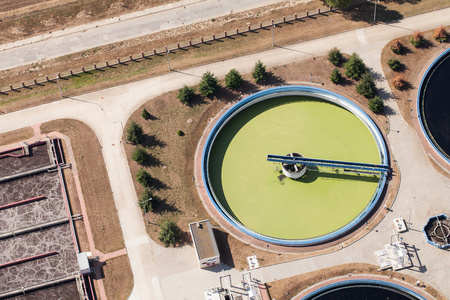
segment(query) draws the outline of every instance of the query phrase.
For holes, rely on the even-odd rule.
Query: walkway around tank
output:
[[[388,107],[391,131],[388,136],[394,155],[402,173],[400,191],[391,213],[370,234],[351,246],[330,254],[260,268],[252,272],[255,277],[266,282],[284,278],[330,266],[350,262],[361,262],[376,263],[373,251],[387,244],[393,227],[392,219],[401,215],[410,223],[410,231],[401,235],[415,254],[413,260],[416,266],[402,271],[432,285],[446,295],[450,295],[450,287],[447,283],[450,267],[450,260],[441,258],[446,253],[426,243],[421,228],[429,216],[445,211],[449,196],[450,180],[437,173],[430,164],[414,130],[403,121],[382,74],[380,55],[383,46],[393,38],[412,33],[418,29],[423,31],[449,24],[450,8],[437,11],[401,20],[394,24],[383,24],[282,47],[241,57],[171,73],[132,83],[76,97],[82,101],[67,99],[0,116],[0,129],[4,132],[59,118],[75,118],[88,124],[95,132],[101,145],[133,272],[135,284],[131,299],[201,299],[203,290],[219,284],[219,277],[223,268],[225,274],[232,274],[234,280],[240,280],[240,272],[224,265],[208,270],[200,270],[197,265],[194,249],[189,246],[173,249],[162,248],[148,238],[140,211],[134,204],[137,199],[124,150],[121,146],[122,128],[118,121],[125,123],[133,111],[150,99],[165,92],[180,88],[184,84],[197,84],[201,75],[206,71],[212,71],[217,77],[224,77],[232,65],[242,73],[250,72],[255,61],[261,60],[269,67],[284,64],[325,54],[334,45],[346,53],[358,52],[377,77],[377,84]]]

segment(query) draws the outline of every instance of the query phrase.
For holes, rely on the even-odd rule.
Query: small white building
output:
[[[200,268],[204,268],[219,264],[220,264],[220,256],[217,245],[215,237],[209,219],[189,224],[190,233],[192,237],[198,260]]]
[[[77,258],[79,266],[80,272],[82,275],[86,275],[90,273],[91,273],[91,271],[87,252],[77,253]]]

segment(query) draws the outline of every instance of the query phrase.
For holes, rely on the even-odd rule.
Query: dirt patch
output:
[[[271,18],[279,21],[283,15],[293,17],[293,13],[298,12],[299,17],[305,15],[306,10],[314,12],[324,3],[316,0],[306,4],[300,4],[293,2],[289,4],[283,3],[223,17],[131,40],[96,48],[59,58],[0,72],[0,78],[10,83],[25,82],[51,74],[68,72],[68,67],[77,70],[82,66],[105,65],[105,60],[112,61],[118,57],[125,57],[130,54],[139,55],[142,51],[151,52],[153,47],[158,48],[168,45],[173,48],[179,40],[183,46],[191,38],[193,42],[199,41],[200,37],[210,38],[213,32],[222,34],[224,29],[234,33],[237,28],[246,28],[249,22],[253,28],[260,22],[268,23]],[[357,6],[344,13],[335,12],[323,14],[296,22],[292,22],[277,27],[275,33],[275,43],[281,46],[366,26],[373,20],[373,7],[371,3]],[[168,71],[166,56],[158,56],[148,59],[125,64],[102,71],[98,71],[61,81],[64,96],[73,96],[157,75]],[[171,53],[171,65],[173,69],[181,69],[271,48],[271,31],[266,29],[215,42],[204,44],[198,47]],[[11,111],[60,99],[57,84],[53,82],[40,86],[16,91],[0,97],[0,106],[5,111]],[[401,17],[450,5],[437,0],[429,0],[436,6],[429,6],[421,1],[415,4],[405,3],[400,5],[392,2],[386,3],[386,7],[395,6]],[[387,10],[380,10],[376,16],[389,20],[389,14],[383,17]],[[357,11],[358,18],[352,17],[351,11]],[[361,7],[366,7],[363,14]],[[67,66],[67,60],[72,63]]]
[[[22,141],[30,139],[34,134],[34,130],[30,127],[26,127],[24,128],[23,128],[8,132],[0,134],[0,146],[3,145],[8,145],[13,143],[17,143]]]
[[[398,272],[388,270],[382,271],[378,271],[378,267],[373,265],[362,263],[349,263],[351,264],[340,265],[319,270],[277,281],[268,283],[270,295],[274,299],[285,300],[290,299],[305,289],[315,284],[328,279],[340,276],[346,276],[350,274],[370,274],[386,276],[391,279],[393,278],[409,284],[413,286],[417,279],[411,276]],[[443,300],[448,299],[431,286],[427,285],[424,290],[436,299]]]
[[[386,79],[388,82],[394,98],[398,106],[403,118],[409,125],[413,125],[411,118],[411,110],[416,111],[415,103],[419,87],[423,73],[434,59],[442,52],[441,44],[432,37],[433,31],[423,32],[424,40],[424,46],[417,48],[413,47],[409,40],[410,35],[401,37],[399,39],[405,47],[400,54],[396,54],[390,50],[389,42],[383,49],[381,56],[381,63]],[[404,89],[399,90],[394,87],[392,83],[393,78],[401,74],[408,81]],[[397,59],[402,63],[398,71],[394,71],[386,64],[390,59]],[[448,43],[444,43],[444,46],[447,47]],[[447,29],[449,31],[450,25]]]
[[[121,230],[104,162],[99,142],[91,129],[83,123],[75,120],[61,119],[42,124],[41,127],[42,132],[48,133],[53,131],[57,131],[69,137],[71,142],[77,165],[78,173],[84,198],[85,200],[94,240],[96,248],[104,253],[116,251],[124,248],[124,244]]]
[[[102,267],[104,275],[103,281],[106,292],[108,299],[127,300],[133,288],[133,278],[131,268],[128,257],[128,255],[124,255],[106,261],[105,265]],[[130,276],[122,276],[118,274],[130,274]]]

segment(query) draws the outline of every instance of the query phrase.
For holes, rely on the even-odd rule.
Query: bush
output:
[[[333,65],[338,66],[341,62],[343,57],[340,51],[336,46],[328,51],[328,59]]]
[[[423,44],[424,40],[422,33],[421,34],[420,30],[416,30],[413,35],[412,34],[409,40],[414,47],[417,48],[421,46]]]
[[[128,128],[127,129],[127,140],[134,144],[138,144],[143,138],[143,130],[141,126],[133,121],[132,120]]]
[[[137,163],[141,165],[147,160],[148,156],[148,155],[147,151],[143,148],[138,146],[139,147],[136,147],[132,155],[132,159],[137,162]]]
[[[392,79],[392,84],[396,89],[400,90],[406,87],[407,82],[403,76],[401,75],[399,75]]]
[[[376,86],[374,81],[372,77],[369,73],[364,73],[366,74],[362,75],[360,83],[356,86],[356,91],[361,95],[368,99],[373,98],[376,94]]]
[[[392,58],[388,60],[387,64],[391,69],[395,71],[401,66],[401,62],[397,59]]]
[[[348,60],[344,65],[345,70],[346,68],[345,74],[350,78],[356,79],[356,80],[360,79],[362,75],[366,72],[366,67],[364,63],[357,53],[353,53]]]
[[[243,79],[239,72],[235,69],[232,69],[226,74],[225,79],[225,83],[227,88],[231,89],[235,89],[239,87],[243,83]]]
[[[181,231],[179,227],[175,224],[175,222],[168,220],[167,220],[161,225],[160,229],[161,227],[159,234],[159,240],[164,243],[164,244],[167,248],[169,245],[176,246],[180,240],[181,236]]]
[[[433,38],[435,38],[435,40],[440,41],[442,42],[447,40],[448,33],[446,29],[441,25],[440,27],[435,30],[433,34]]]
[[[342,76],[340,72],[336,67],[332,72],[330,78],[331,82],[335,83],[333,84],[338,84],[342,78]]]
[[[137,176],[137,180],[141,185],[145,187],[149,187],[151,183],[152,178],[150,174],[145,170],[142,168],[138,171]]]
[[[177,133],[178,136],[184,136],[185,134],[182,130],[178,130]]]
[[[219,87],[218,79],[214,76],[214,74],[209,71],[202,75],[202,80],[200,84],[199,89],[200,94],[206,97],[214,95],[217,91]]]
[[[177,97],[180,101],[181,103],[185,105],[189,105],[191,104],[191,100],[194,98],[195,94],[195,89],[185,85],[180,89],[179,89]]]
[[[375,96],[375,97],[369,100],[369,109],[375,113],[378,113],[382,111],[384,107],[384,104],[382,100],[377,96]]]
[[[141,114],[142,118],[145,118],[143,119],[148,120],[151,116],[149,112],[144,108]]]
[[[265,65],[260,61],[258,60],[255,64],[252,70],[252,77],[255,81],[257,83],[261,83],[267,81],[268,77],[268,73],[267,73]]]
[[[153,195],[153,191],[148,188],[145,188],[143,192],[141,194],[138,203],[140,208],[148,212],[149,211],[153,211],[153,210],[156,206],[158,203],[159,198]]]
[[[395,53],[396,54],[400,54],[402,51],[404,46],[403,45],[400,39],[395,39],[390,42],[390,47],[391,51]]]

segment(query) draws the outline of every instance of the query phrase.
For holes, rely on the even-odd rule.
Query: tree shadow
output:
[[[190,233],[191,232],[184,231],[180,231],[180,239],[177,245],[178,246],[191,245],[192,247],[193,243],[192,239]]]
[[[384,0],[385,3],[389,3],[404,4],[417,4],[423,1],[421,0]]]
[[[231,90],[225,87],[220,87],[216,95],[216,98],[227,103],[236,100],[238,97],[237,93],[236,95],[236,90]]]
[[[374,3],[363,3],[361,4],[352,6],[348,9],[342,11],[344,18],[349,20],[359,22],[373,23],[374,19]],[[395,10],[386,9],[388,8],[381,4],[377,4],[376,15],[376,22],[388,22],[392,23],[403,18],[402,14]]]
[[[161,161],[160,159],[156,157],[152,154],[148,154],[148,156],[147,158],[142,165],[147,167],[151,167],[160,166],[162,162]]]
[[[378,114],[384,113],[387,116],[391,116],[396,115],[395,109],[394,111],[391,107],[387,106],[384,106],[383,110]]]
[[[266,85],[285,85],[287,84],[285,80],[282,78],[278,76],[274,75],[274,73],[272,72],[268,72],[268,77],[265,83],[264,81],[265,86]]]
[[[179,210],[175,205],[175,202],[173,201],[169,203],[167,198],[163,199],[159,199],[158,197],[158,203],[154,210],[152,211],[156,214],[172,213],[176,213],[180,211]]]
[[[381,81],[385,79],[382,73],[379,72],[374,70],[373,68],[367,68],[368,71],[371,75],[375,82],[376,81]]]
[[[163,182],[156,178],[152,178],[150,184],[150,186],[154,188],[156,190],[165,190],[170,189],[170,186],[169,186]]]
[[[200,106],[206,103],[205,99],[206,98],[198,94],[195,94],[193,98],[191,100],[188,106],[190,107],[199,106]]]
[[[436,47],[436,46],[433,42],[428,39],[423,39],[423,40],[419,48],[422,49],[430,49]]]
[[[144,134],[142,141],[142,145],[146,147],[152,147],[150,148],[159,147],[161,148],[166,146],[166,143],[163,141],[159,139],[154,135],[152,135]]]
[[[214,234],[220,254],[221,262],[227,265],[232,268],[236,267],[235,266],[230,247],[228,242],[229,236],[229,234],[223,231],[217,229],[213,229]]]

